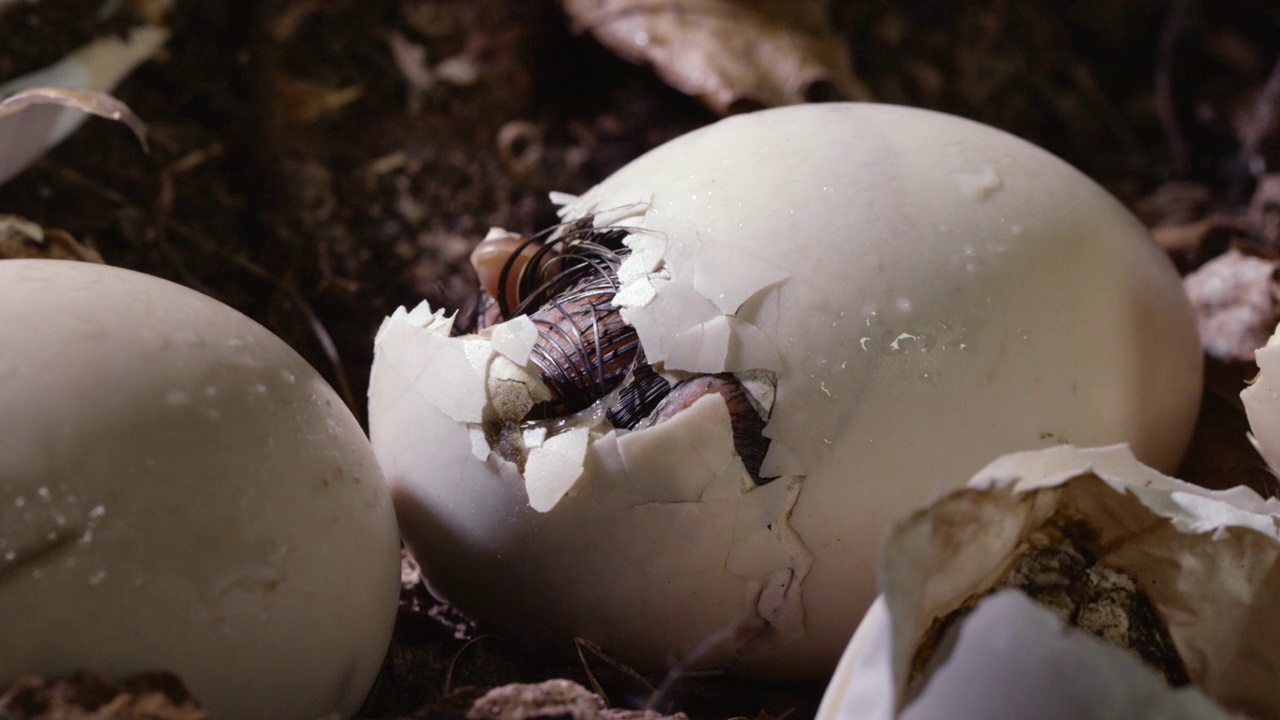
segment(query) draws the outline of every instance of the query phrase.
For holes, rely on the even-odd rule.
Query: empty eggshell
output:
[[[1058,616],[1016,591],[1005,590],[979,602],[968,617],[961,621],[955,644],[919,696],[899,713],[895,713],[888,657],[892,640],[880,600],[868,612],[836,674],[818,712],[817,720],[987,720],[994,717],[1012,720],[1075,720],[1079,718],[1125,718],[1129,720],[1224,720],[1246,716],[1230,714],[1195,687],[1170,688],[1159,674],[1118,648],[1109,645],[1087,633],[1066,627]]]
[[[1186,447],[1199,403],[1202,360],[1190,307],[1171,264],[1131,213],[1075,169],[1024,141],[980,124],[923,110],[864,103],[790,107],[729,118],[655,148],[578,198],[559,196],[565,222],[627,232],[614,301],[656,370],[674,377],[732,372],[766,410],[768,447],[761,474],[778,479],[758,486],[738,457],[725,400],[713,393],[649,427],[621,430],[596,411],[522,427],[515,436],[492,433],[499,387],[532,397],[544,389],[526,352],[503,355],[495,346],[504,324],[465,338],[450,338],[447,320],[429,308],[394,314],[378,336],[370,393],[371,439],[394,490],[405,534],[433,589],[468,612],[512,629],[582,636],[652,668],[676,660],[777,676],[818,677],[830,672],[861,611],[873,601],[876,551],[890,523],[1003,452],[1070,442],[1090,445],[1129,441],[1143,460],[1171,470]]]
[[[149,670],[175,671],[214,718],[301,720],[355,711],[372,685],[390,638],[399,587],[398,535],[389,493],[362,429],[334,392],[300,356],[261,326],[213,299],[161,279],[102,265],[49,260],[0,260],[0,638],[0,687],[26,672],[50,677],[86,668],[111,678]]]
[[[1064,447],[1006,455],[982,470],[965,489],[947,495],[901,522],[890,535],[882,555],[881,596],[859,626],[835,674],[818,713],[819,720],[918,718],[1234,717],[1280,718],[1280,703],[1274,690],[1274,669],[1280,661],[1280,625],[1273,610],[1280,598],[1280,502],[1262,499],[1246,487],[1214,492],[1165,476],[1137,462],[1125,447],[1082,449]],[[1040,602],[1010,588],[1010,567],[1024,573],[1026,557],[1052,547],[1044,543],[1046,525],[1069,527],[1077,548],[1095,563],[1078,573],[1096,577],[1119,572],[1133,583],[1127,590],[1094,596],[1033,588]],[[1152,616],[1167,635],[1190,685],[1172,688],[1152,663],[1152,643],[1132,644],[1130,639],[1149,628]],[[1071,563],[1041,564],[1049,588],[1063,588],[1073,581]],[[936,631],[963,610],[952,645]],[[921,663],[921,647],[930,647],[943,660]],[[1099,636],[1143,651],[1147,662],[1134,651],[1103,643]],[[1125,606],[1125,597],[1137,591],[1148,600]],[[1065,615],[1094,632],[1064,625]]]

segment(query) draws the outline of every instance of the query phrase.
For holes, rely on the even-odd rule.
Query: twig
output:
[[[642,675],[634,669],[606,653],[600,646],[584,638],[575,637],[574,642],[582,665],[592,685],[592,689],[604,699],[607,704],[611,705],[607,696],[592,672],[583,653],[584,649],[631,679],[637,681],[652,693],[656,691],[653,685]]]
[[[456,663],[460,657],[468,648],[482,640],[498,636],[485,634],[475,637],[467,641],[454,655],[451,659],[447,669],[442,690],[442,696],[446,697],[450,695],[451,689],[452,679]]]

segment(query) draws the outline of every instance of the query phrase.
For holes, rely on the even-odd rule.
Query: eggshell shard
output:
[[[1280,627],[1273,610],[1280,597],[1280,502],[1264,500],[1246,488],[1216,493],[1173,479],[1139,464],[1123,446],[1086,450],[1063,447],[1002,457],[975,476],[970,489],[955,491],[904,521],[891,534],[882,557],[882,595],[855,634],[822,703],[818,718],[1029,717],[1228,717],[1227,709],[1252,718],[1280,718],[1272,671],[1280,659]],[[1193,686],[1173,690],[1134,654],[1105,644],[1075,628],[1064,631],[1049,609],[1033,604],[1020,593],[1009,599],[1002,591],[983,599],[961,623],[958,642],[912,698],[909,677],[919,642],[933,624],[972,598],[989,592],[1016,559],[1019,544],[1052,517],[1067,517],[1086,523],[1106,552],[1097,562],[1130,575],[1153,603],[1182,659]],[[1039,712],[1026,714],[1027,703],[1039,703]]]
[[[1240,393],[1245,408],[1251,430],[1250,439],[1273,473],[1280,472],[1280,343],[1280,328],[1267,342],[1265,346],[1255,351],[1255,360],[1259,369],[1259,373],[1252,384]]]
[[[24,89],[42,86],[92,90],[109,92],[137,67],[157,54],[168,39],[169,30],[153,25],[142,25],[132,29],[123,37],[110,36],[97,39],[79,48],[57,63],[25,75],[0,81],[0,98]],[[30,108],[16,115],[0,119],[0,185],[9,180],[65,139],[85,121],[87,115],[80,110],[52,105],[44,105]]]
[[[177,673],[214,718],[310,719],[331,713],[352,714],[371,687],[390,639],[399,587],[398,536],[388,489],[362,430],[338,397],[304,360],[261,326],[208,297],[156,278],[102,265],[40,260],[0,261],[0,503],[0,687],[24,673],[55,676],[86,668],[112,678],[160,668]]]
[[[780,109],[730,118],[675,140],[638,159],[580,197],[558,196],[565,221],[631,229],[615,302],[657,370],[676,375],[728,372],[770,380],[769,450],[760,474],[780,479],[757,489],[733,459],[726,429],[696,425],[692,416],[638,431],[616,431],[594,418],[571,420],[592,426],[580,475],[562,475],[564,495],[542,515],[531,511],[518,464],[473,453],[474,422],[448,417],[455,401],[482,415],[488,400],[463,393],[446,367],[425,352],[434,342],[393,316],[377,347],[370,393],[371,437],[396,494],[405,533],[435,590],[470,613],[511,627],[585,636],[643,665],[659,666],[697,651],[698,663],[778,676],[819,676],[830,671],[860,612],[874,599],[875,551],[891,522],[1004,452],[1065,442],[1093,445],[1129,441],[1143,460],[1171,470],[1190,438],[1200,397],[1202,359],[1192,314],[1172,266],[1129,212],[1077,171],[1019,139],[975,123],[926,111],[867,104],[834,104]],[[513,608],[508,585],[531,597]],[[785,606],[762,602],[766,586]]]

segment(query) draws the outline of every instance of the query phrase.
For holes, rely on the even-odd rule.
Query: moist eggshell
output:
[[[0,262],[0,552],[0,687],[26,672],[51,677],[86,668],[113,678],[150,669],[176,672],[214,718],[308,718],[356,711],[372,684],[389,642],[399,586],[398,536],[388,489],[360,426],[335,393],[303,359],[260,325],[204,295],[163,280],[118,268],[62,261],[10,260]]]

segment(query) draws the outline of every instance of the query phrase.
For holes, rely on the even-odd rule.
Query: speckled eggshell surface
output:
[[[85,668],[113,677],[149,670],[175,671],[214,718],[298,720],[357,709],[373,682],[389,642],[399,585],[398,536],[388,490],[362,429],[334,392],[300,356],[261,326],[219,302],[170,282],[118,268],[62,261],[0,260],[0,639],[0,687],[24,673],[54,676]]]

